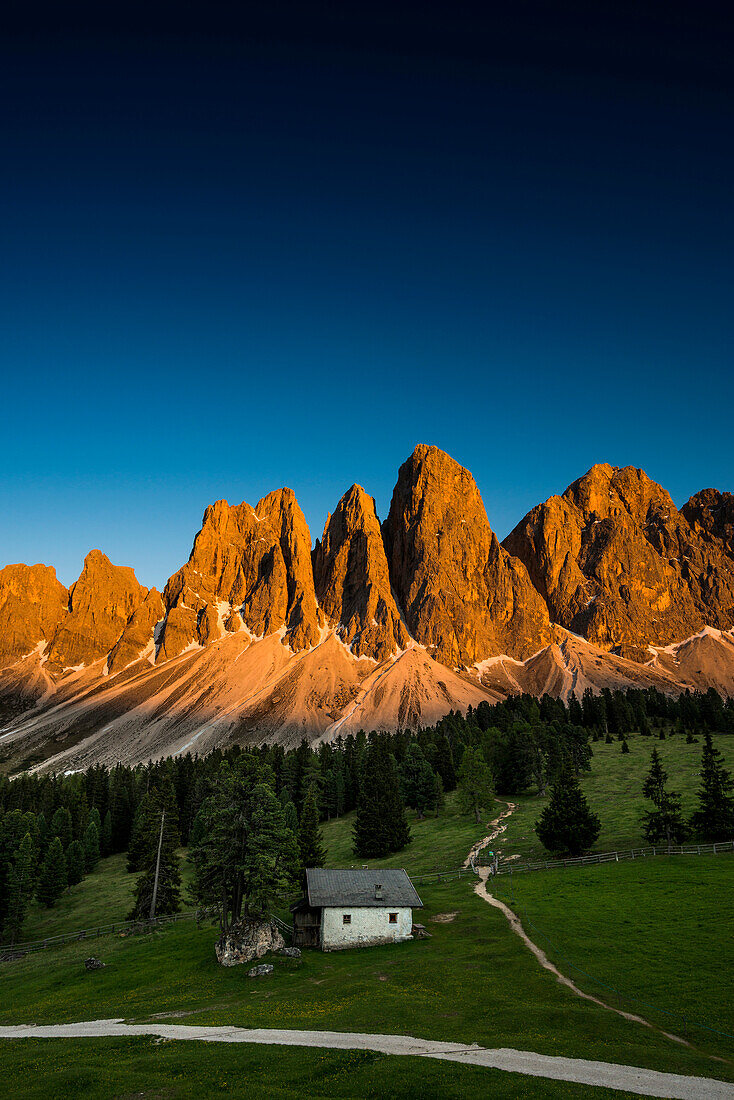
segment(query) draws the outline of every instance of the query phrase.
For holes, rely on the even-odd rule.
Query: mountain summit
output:
[[[734,695],[734,496],[704,489],[678,510],[665,490],[634,467],[595,466],[562,493],[533,508],[500,545],[489,523],[477,485],[470,473],[438,448],[420,444],[400,468],[387,518],[381,526],[372,496],[355,484],[342,497],[312,550],[309,529],[292,490],[270,492],[255,506],[218,501],[206,509],[188,561],[169,580],[162,594],[139,585],[131,568],[115,566],[97,549],[88,554],[80,577],[67,592],[49,566],[8,565],[0,571],[0,710],[5,726],[0,752],[5,767],[80,768],[97,761],[136,760],[239,742],[325,740],[363,728],[391,730],[435,722],[443,714],[519,692],[559,695],[633,686],[673,693],[710,687]]]

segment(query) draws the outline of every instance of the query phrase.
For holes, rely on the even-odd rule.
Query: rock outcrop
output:
[[[262,519],[267,520],[278,537],[285,566],[288,601],[286,621],[288,643],[296,652],[318,644],[322,619],[317,606],[311,560],[311,535],[304,516],[292,490],[284,488],[269,494],[257,503],[256,514]]]
[[[68,610],[69,592],[58,580],[54,568],[39,564],[34,565],[14,564],[0,569],[0,668],[30,653],[38,644],[49,644]]]
[[[313,556],[313,568],[316,590],[321,608],[336,627],[338,635],[356,656],[366,656],[382,662],[406,647],[409,638],[391,591],[388,566],[374,500],[359,485],[354,485],[341,499],[333,515],[328,518],[321,541],[317,540]]]
[[[99,550],[93,550],[86,556],[80,577],[69,590],[69,612],[60,623],[49,649],[47,661],[49,668],[58,670],[89,664],[108,654],[118,641],[130,618],[146,596],[148,590],[138,583],[132,568],[116,566]]]
[[[310,565],[310,533],[292,491],[285,489],[267,495],[254,509],[246,503],[233,506],[222,500],[207,508],[188,563],[168,580],[163,596],[167,611],[157,660],[172,658],[193,643],[203,645],[239,628],[237,616],[253,636],[264,636],[285,627],[291,647],[297,650],[316,644],[319,634],[319,620]]]
[[[531,582],[525,566],[502,548],[490,527],[479,491],[471,474],[438,448],[419,445],[400,470],[383,532],[392,585],[412,636],[427,648],[436,659],[452,667],[468,665],[500,653],[525,658],[550,641],[548,609]]]
[[[680,511],[695,532],[709,544],[716,546],[720,542],[728,554],[734,558],[734,494],[709,488],[693,495]]]
[[[145,598],[132,614],[119,639],[109,654],[107,665],[109,674],[114,674],[122,670],[145,655],[153,657],[155,652],[155,627],[164,618],[164,608],[161,596],[157,589],[151,588]]]
[[[596,465],[563,493],[534,508],[505,540],[503,546],[525,564],[534,583],[547,602],[552,620],[603,648],[637,660],[649,660],[649,645],[663,645],[689,637],[706,624],[727,629],[734,623],[734,575],[720,538],[704,538],[674,506],[669,494],[637,468]]]
[[[231,928],[218,939],[215,946],[215,953],[220,964],[226,967],[247,963],[268,953],[275,953],[285,947],[285,942],[275,922],[266,920],[243,919],[234,923]]]

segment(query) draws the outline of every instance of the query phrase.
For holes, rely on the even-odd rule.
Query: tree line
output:
[[[536,827],[541,841],[552,851],[586,850],[598,837],[599,819],[588,810],[578,780],[590,767],[594,741],[618,739],[624,752],[627,734],[706,736],[707,766],[711,772],[712,733],[734,733],[734,703],[713,692],[685,694],[675,699],[651,690],[586,692],[579,701],[517,695],[494,705],[484,702],[465,713],[451,712],[433,726],[393,734],[361,732],[313,747],[304,740],[290,751],[273,744],[245,750],[237,745],[202,756],[187,754],[134,767],[96,765],[74,775],[25,775],[0,779],[0,931],[4,939],[16,939],[33,896],[47,906],[94,867],[99,857],[127,851],[127,868],[138,875],[133,916],[148,916],[155,887],[157,912],[173,912],[180,904],[181,881],[176,850],[187,845],[195,871],[193,891],[198,902],[219,908],[224,924],[265,903],[268,891],[302,879],[303,867],[324,864],[322,822],[356,809],[352,851],[360,858],[377,858],[401,850],[411,837],[405,808],[421,816],[441,814],[446,793],[457,790],[461,808],[479,821],[494,794],[550,793],[549,803]],[[645,826],[647,836],[702,836],[713,829],[700,816],[683,823],[676,814],[676,791],[669,792],[655,753],[644,793],[654,802]],[[719,826],[734,835],[726,807],[731,785],[720,761],[715,762],[707,799],[721,808]]]

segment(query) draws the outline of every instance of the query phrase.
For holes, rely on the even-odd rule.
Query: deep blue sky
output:
[[[681,503],[702,486],[734,489],[732,449],[734,250],[731,25],[710,22],[703,8],[637,6],[638,16],[594,14],[517,3],[515,23],[446,4],[443,16],[351,6],[348,19],[308,5],[277,4],[232,26],[164,20],[144,26],[56,25],[50,20],[9,24],[0,47],[0,356],[4,413],[0,438],[0,563],[44,560],[69,584],[93,545],[158,587],[187,557],[205,505],[218,498],[251,502],[284,483],[294,488],[316,538],[339,497],[356,479],[373,495],[384,518],[399,465],[420,440],[437,444],[474,472],[494,528],[502,538],[529,508],[601,461],[642,466]]]

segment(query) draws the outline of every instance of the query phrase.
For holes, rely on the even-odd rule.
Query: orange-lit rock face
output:
[[[721,540],[713,536],[705,540],[676,508],[668,494],[639,469],[597,465],[563,493],[532,509],[502,544],[525,563],[534,583],[547,600],[552,619],[606,649],[617,647],[625,655],[649,660],[648,645],[667,644],[690,636],[705,624],[727,628],[734,622],[734,577]]]
[[[67,589],[57,580],[54,568],[39,564],[31,566],[16,564],[7,566],[0,571],[0,665],[6,665],[30,652],[40,643],[49,643],[67,612],[69,595]]]
[[[238,628],[237,616],[254,636],[266,635],[286,627],[288,643],[295,649],[307,648],[319,640],[319,622],[310,563],[310,537],[306,522],[291,490],[284,489],[267,495],[254,510],[246,502],[234,507],[222,500],[207,508],[188,563],[171,577],[164,592],[164,603],[168,609],[158,660],[174,657],[194,641],[202,645]]]
[[[287,639],[291,648],[298,651],[316,645],[319,639],[322,619],[317,607],[311,559],[311,535],[305,519],[292,490],[285,488],[269,494],[258,503],[256,510],[257,515],[268,522],[277,535],[286,571],[287,601],[288,608],[285,623],[288,632]]]
[[[696,532],[709,544],[721,541],[727,553],[734,558],[734,494],[709,488],[701,491],[690,498],[688,502],[682,507],[681,512]]]
[[[378,661],[385,660],[406,646],[409,639],[391,591],[387,562],[374,501],[360,486],[354,485],[341,499],[334,513],[327,521],[321,542],[317,542],[313,557],[313,566],[316,589],[320,605],[329,620],[337,626],[339,635],[356,656],[368,656]]]
[[[134,612],[109,656],[108,669],[110,675],[120,671],[140,658],[147,650],[152,657],[155,625],[163,618],[164,610],[161,594],[153,587]]]
[[[411,633],[432,655],[449,666],[462,666],[502,652],[521,659],[540,649],[550,638],[548,611],[521,562],[512,558],[500,545],[490,527],[476,483],[471,474],[438,448],[419,445],[400,469],[384,533],[392,585]]]
[[[69,591],[69,612],[60,623],[48,652],[48,665],[52,670],[83,664],[87,665],[109,653],[120,637],[130,618],[147,594],[147,590],[137,582],[132,568],[114,566],[100,550],[93,550],[86,557],[81,575]]]

